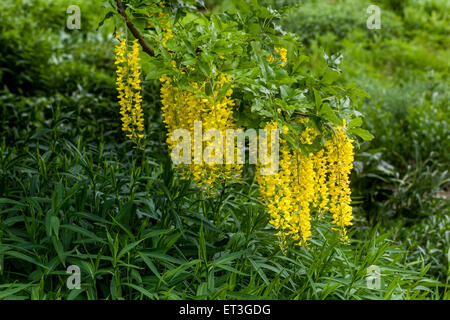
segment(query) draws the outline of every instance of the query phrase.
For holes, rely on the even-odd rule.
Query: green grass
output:
[[[71,299],[77,298],[139,299],[145,297],[153,299],[224,299],[229,298],[274,299],[374,299],[388,298],[393,292],[403,297],[420,297],[436,290],[438,284],[416,272],[404,262],[404,252],[384,235],[375,236],[375,232],[346,246],[335,240],[328,244],[323,230],[318,230],[323,237],[314,240],[309,249],[290,249],[286,254],[281,251],[271,229],[267,228],[267,216],[261,206],[255,206],[254,191],[243,195],[239,189],[222,197],[222,201],[201,198],[198,193],[169,175],[160,178],[157,170],[149,168],[147,173],[133,163],[125,168],[115,161],[97,163],[98,153],[81,156],[85,151],[65,141],[58,150],[59,156],[53,158],[50,151],[33,153],[41,165],[34,167],[26,163],[36,162],[32,157],[11,165],[17,157],[1,163],[17,174],[8,178],[9,197],[0,199],[2,206],[2,240],[1,249],[2,282],[10,284],[2,294],[7,298]],[[65,285],[65,268],[71,264],[79,265],[82,271],[83,290],[70,292]],[[365,286],[366,267],[375,264],[382,268],[384,289],[371,291]],[[19,197],[12,186],[14,182],[30,186],[30,192]],[[21,171],[26,171],[29,178],[20,177]],[[59,176],[50,183],[45,177]]]
[[[1,187],[0,207],[1,227],[0,261],[3,298],[64,299],[86,298],[91,299],[235,299],[380,299],[393,297],[404,298],[422,298],[442,294],[439,283],[425,276],[425,265],[417,272],[415,266],[421,259],[407,262],[405,250],[391,241],[391,236],[373,230],[360,237],[352,236],[351,245],[345,245],[336,239],[329,241],[330,236],[322,224],[314,224],[320,237],[313,240],[308,249],[291,247],[282,252],[263,208],[256,198],[258,190],[251,180],[226,188],[218,198],[206,198],[189,184],[178,179],[172,172],[164,144],[156,143],[143,151],[133,150],[129,142],[117,142],[117,134],[108,134],[108,120],[95,117],[89,120],[90,125],[80,126],[87,115],[74,113],[69,100],[60,102],[61,108],[50,108],[51,116],[33,123],[33,127],[22,131],[21,138],[12,145],[4,140],[0,149]],[[383,289],[369,290],[366,284],[366,268],[375,264],[382,268]],[[66,286],[66,267],[77,264],[82,270],[82,289],[70,291]],[[39,106],[28,103],[28,117],[40,113]],[[92,137],[103,136],[97,143]]]

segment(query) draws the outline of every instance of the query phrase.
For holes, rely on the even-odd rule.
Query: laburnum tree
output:
[[[225,140],[225,130],[234,128],[279,130],[280,158],[278,171],[268,175],[257,174],[261,201],[266,205],[270,220],[282,242],[291,241],[299,245],[306,245],[312,236],[311,220],[328,218],[343,240],[347,240],[347,228],[352,225],[351,191],[349,177],[353,166],[354,148],[359,138],[370,140],[373,136],[362,128],[362,115],[358,110],[362,99],[368,95],[353,84],[342,85],[339,61],[326,57],[312,65],[298,38],[282,29],[278,23],[282,13],[259,5],[256,0],[233,1],[230,11],[219,13],[208,11],[201,1],[115,0],[106,3],[112,8],[105,18],[114,17],[116,24],[116,55],[118,96],[123,131],[138,147],[145,143],[144,116],[142,108],[141,79],[154,79],[160,82],[163,119],[167,130],[167,143],[170,150],[176,145],[171,136],[174,130],[182,128],[193,134],[195,121],[201,121],[204,129],[218,129]],[[212,164],[194,161],[189,164],[174,164],[182,179],[189,179],[209,195],[214,195],[217,186],[242,179],[242,164]],[[192,143],[192,159],[198,153]]]

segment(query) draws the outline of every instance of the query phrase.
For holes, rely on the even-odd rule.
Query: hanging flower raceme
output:
[[[214,87],[210,95],[206,95],[206,87],[210,80],[202,83],[190,83],[191,89],[181,89],[176,86],[171,78],[165,75],[161,77],[161,96],[163,116],[168,132],[167,142],[171,151],[180,141],[172,141],[172,134],[178,129],[184,129],[189,131],[191,149],[188,157],[189,163],[181,163],[176,165],[183,179],[191,179],[200,187],[208,192],[212,192],[217,184],[238,179],[242,168],[241,164],[224,164],[224,156],[226,152],[226,129],[236,128],[232,115],[234,102],[231,97],[233,91],[231,86],[220,99],[219,93],[226,84],[231,82],[231,77],[225,74],[213,75]],[[219,135],[214,136],[214,140],[205,138],[209,129],[216,130]],[[235,147],[235,155],[238,151]]]
[[[311,153],[309,157],[304,156],[299,150],[292,150],[284,139],[280,138],[280,153],[279,171],[271,175],[264,175],[258,174],[257,178],[260,188],[261,198],[267,205],[268,211],[271,218],[270,222],[278,231],[277,235],[285,242],[286,237],[290,237],[301,245],[305,243],[311,237],[311,228],[310,205],[313,201],[315,192],[314,173],[314,164]],[[277,125],[271,124],[267,124],[265,130],[272,130]],[[288,129],[284,126],[283,133],[287,133]],[[268,141],[268,145],[272,144]]]
[[[344,119],[344,125],[339,127],[335,128],[335,134],[332,140],[325,142],[325,148],[328,158],[329,173],[328,182],[328,188],[330,195],[329,203],[330,207],[329,211],[332,215],[334,224],[338,226],[341,236],[344,240],[348,240],[346,233],[346,227],[352,225],[352,209],[351,204],[350,175],[353,166],[354,154],[352,141],[346,134],[346,124]]]
[[[126,134],[127,137],[138,145],[144,136],[144,116],[141,104],[142,101],[140,80],[141,70],[139,62],[139,47],[138,40],[133,40],[132,48],[128,53],[126,38],[121,38],[119,32],[116,37],[119,41],[115,48],[116,57],[115,64],[117,65],[116,74],[117,72],[116,85],[118,93],[119,104],[121,107],[120,111],[122,123],[122,129]]]
[[[284,139],[280,139],[281,150],[279,168],[279,172],[272,175],[257,175],[262,201],[266,204],[268,212],[271,218],[270,222],[278,231],[281,243],[285,243],[288,237],[300,245],[305,245],[311,237],[311,213],[316,212],[321,218],[327,210],[332,214],[333,222],[337,227],[343,240],[348,240],[346,233],[346,227],[350,226],[352,219],[350,201],[349,175],[352,169],[353,155],[353,148],[352,141],[347,137],[344,126],[335,128],[336,134],[332,139],[326,142],[324,148],[315,153],[303,154],[300,149],[292,150]],[[311,144],[318,132],[313,128],[306,128],[300,136],[301,142],[306,145]],[[277,128],[274,124],[267,124],[266,129]],[[282,131],[287,134],[287,126]]]

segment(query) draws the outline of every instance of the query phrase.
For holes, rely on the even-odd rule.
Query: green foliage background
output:
[[[397,299],[448,299],[450,234],[449,201],[449,60],[449,2],[440,0],[375,1],[382,9],[382,26],[381,30],[367,30],[366,25],[368,1],[261,1],[266,5],[283,13],[283,27],[299,36],[310,59],[311,67],[323,64],[324,55],[342,71],[342,86],[354,82],[371,95],[362,105],[366,128],[375,135],[375,140],[361,143],[356,159],[352,185],[356,225],[352,230],[350,245],[339,243],[323,224],[314,224],[317,234],[310,247],[281,250],[262,205],[257,199],[257,186],[252,178],[223,189],[216,199],[206,198],[187,182],[180,181],[173,173],[165,142],[165,133],[160,116],[159,89],[156,81],[149,80],[144,83],[144,103],[148,141],[144,150],[136,150],[121,134],[114,80],[112,21],[107,20],[101,29],[96,28],[108,10],[88,1],[14,0],[0,4],[0,299]],[[67,6],[78,3],[82,13],[82,30],[65,29]],[[82,272],[82,290],[67,290],[67,265],[79,265]],[[366,270],[372,264],[382,269],[382,286],[379,290],[369,289],[366,283]],[[207,7],[217,12],[239,6],[239,1],[207,1]],[[247,168],[247,177],[253,177],[252,168]]]

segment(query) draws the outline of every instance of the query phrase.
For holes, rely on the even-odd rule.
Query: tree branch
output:
[[[121,0],[116,0],[117,8],[118,13],[123,17],[129,29],[134,36],[139,42],[144,52],[151,56],[155,56],[154,51],[145,40],[142,35],[136,27],[134,26],[129,18],[126,13]]]

